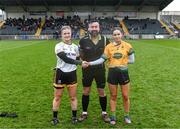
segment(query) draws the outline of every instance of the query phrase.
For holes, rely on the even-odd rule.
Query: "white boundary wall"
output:
[[[36,37],[38,36],[30,35],[0,35],[0,39],[3,40],[11,40],[9,39],[14,40],[43,40],[54,39],[54,36],[52,35],[43,35]],[[177,37],[178,36],[163,35],[129,35],[123,38],[128,39],[176,39]],[[112,36],[111,38],[111,35],[104,35],[107,37],[111,40]]]

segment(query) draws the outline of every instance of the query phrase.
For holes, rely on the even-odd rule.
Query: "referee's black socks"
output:
[[[102,111],[106,111],[107,103],[107,96],[105,96],[103,97],[99,96],[100,106],[101,104]]]
[[[83,111],[86,112],[87,112],[87,110],[89,102],[89,95],[83,95],[82,97],[82,101]]]

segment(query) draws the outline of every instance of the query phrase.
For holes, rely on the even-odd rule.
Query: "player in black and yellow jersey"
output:
[[[54,84],[53,82],[54,87],[54,91],[53,108],[53,116],[52,123],[53,125],[57,125],[59,123],[58,116],[58,112],[62,97],[64,89],[65,88],[67,87],[68,93],[70,98],[72,113],[72,123],[75,124],[78,122],[77,115],[76,117],[77,111],[78,102],[77,97],[77,77],[76,73],[77,65],[83,65],[83,61],[77,60],[76,60],[79,55],[79,51],[78,46],[73,43],[72,44],[71,36],[72,32],[70,26],[63,26],[61,29],[62,42],[58,43],[55,47],[55,51],[57,59],[56,72],[55,71]]]
[[[108,74],[108,78],[107,80],[109,84],[110,96],[110,107],[111,111],[110,124],[116,124],[116,104],[118,88],[118,84],[121,85],[121,88],[124,106],[124,112],[125,110],[124,119],[125,123],[129,124],[130,122],[131,124],[131,120],[129,116],[130,102],[129,97],[130,81],[128,71],[128,64],[130,64],[134,63],[135,58],[134,57],[134,51],[131,45],[128,43],[122,40],[121,41],[122,35],[122,34],[120,30],[116,29],[113,32],[112,38],[115,41],[109,44],[105,47],[104,53],[101,58],[100,58],[95,61],[89,62],[90,67],[91,66],[94,65],[98,65],[105,61],[106,60],[108,60],[108,67],[109,69]]]

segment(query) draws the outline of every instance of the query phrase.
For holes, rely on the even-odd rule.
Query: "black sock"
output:
[[[58,112],[59,111],[53,111],[53,118],[57,118]]]
[[[101,104],[102,111],[106,111],[107,103],[107,97],[106,96],[102,97],[99,96],[100,106]]]
[[[82,98],[82,103],[83,111],[86,112],[87,112],[87,110],[89,102],[89,95],[85,96],[87,95],[83,95]]]
[[[77,116],[77,110],[72,110],[72,116],[75,117]]]

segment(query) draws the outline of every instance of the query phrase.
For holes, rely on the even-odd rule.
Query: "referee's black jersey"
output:
[[[100,35],[99,40],[97,44],[94,44],[90,38],[90,36],[86,36],[81,39],[79,43],[80,51],[81,59],[85,61],[92,61],[96,60],[100,58],[104,52],[104,49],[107,44],[109,44],[109,40],[105,37]]]

